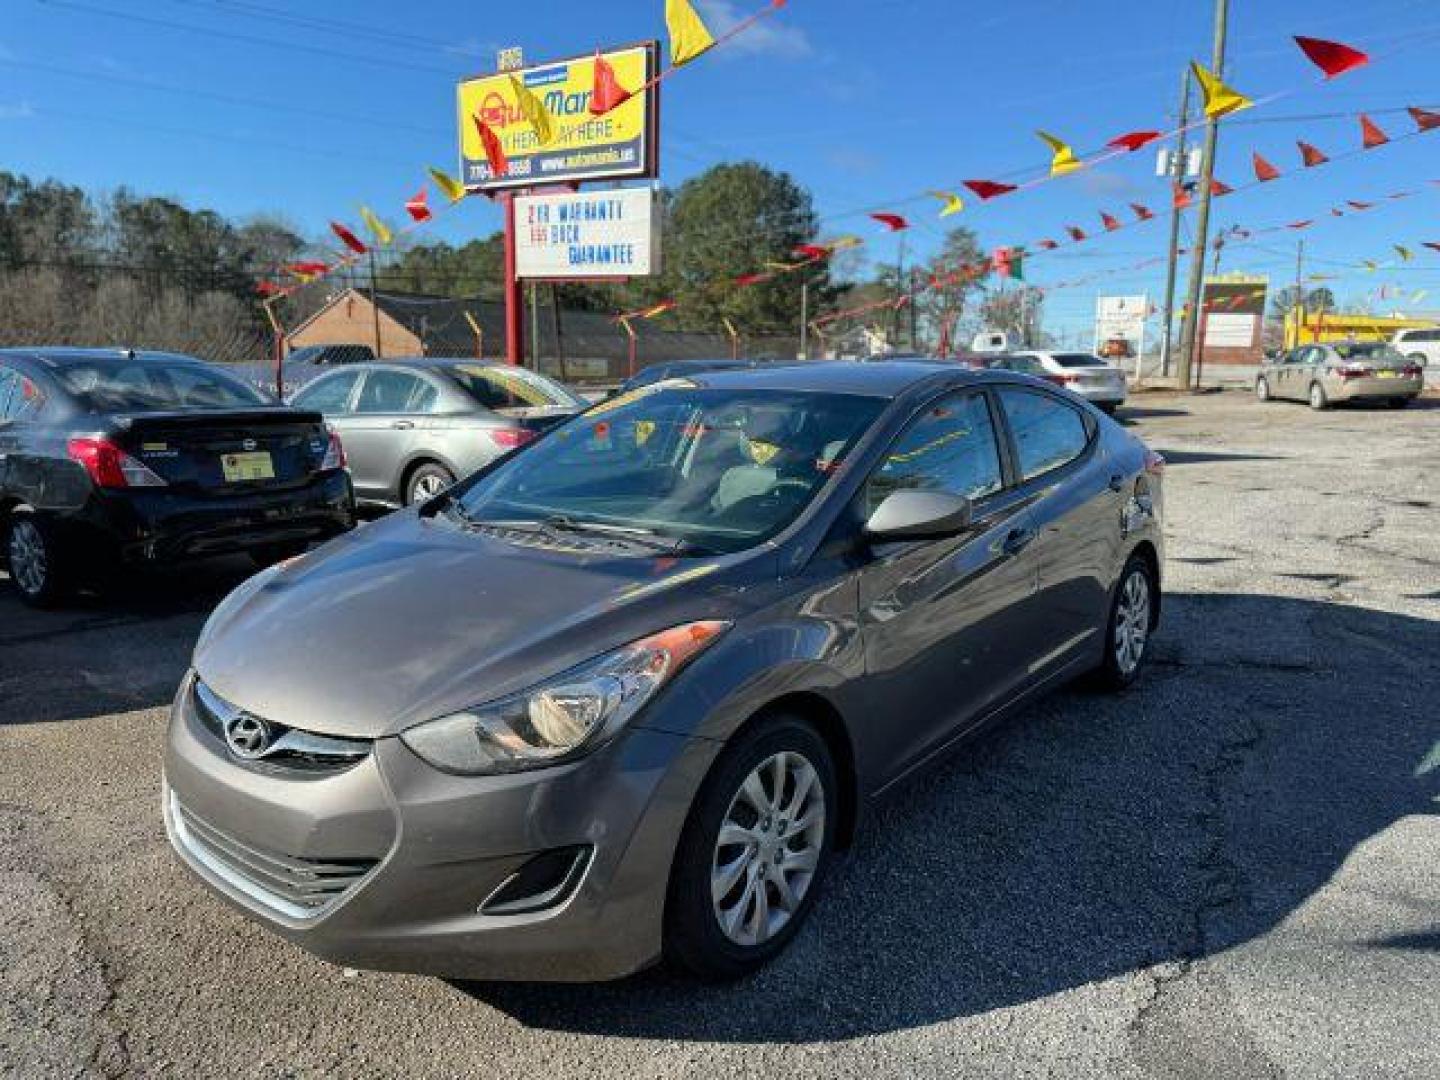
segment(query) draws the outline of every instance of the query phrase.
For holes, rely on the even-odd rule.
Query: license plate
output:
[[[1382,370],[1376,372],[1377,377],[1384,379],[1397,378],[1397,373],[1392,370]]]
[[[222,455],[221,461],[224,478],[228,482],[240,482],[273,479],[275,475],[270,452],[260,451],[242,452]]]

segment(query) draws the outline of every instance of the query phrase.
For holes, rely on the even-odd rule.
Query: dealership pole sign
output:
[[[1121,355],[1137,358],[1143,354],[1144,348],[1145,326],[1148,313],[1148,299],[1145,294],[1124,296],[1097,296],[1095,323],[1095,352],[1100,352],[1109,342],[1120,341],[1125,342],[1126,353]]]
[[[575,279],[626,278],[659,272],[659,203],[650,187],[605,191],[517,196],[515,200],[516,232],[516,273],[521,279]]]
[[[595,73],[595,55],[585,56],[468,79],[458,84],[457,95],[461,176],[466,188],[481,192],[599,180],[658,176],[658,87],[649,85],[658,68],[658,43],[652,42],[601,53],[621,86],[644,89],[599,117],[589,112]],[[516,79],[541,102],[553,125],[554,137],[544,145],[516,99],[511,80]],[[494,175],[474,119],[481,119],[499,138],[509,169],[500,178]]]

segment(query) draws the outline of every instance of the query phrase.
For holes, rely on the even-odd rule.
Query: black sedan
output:
[[[243,551],[264,564],[354,527],[354,499],[342,448],[319,414],[276,405],[258,391],[216,367],[187,356],[120,350],[36,348],[0,350],[0,540],[11,578],[26,603],[50,605],[78,584],[94,584],[121,567],[168,562]]]

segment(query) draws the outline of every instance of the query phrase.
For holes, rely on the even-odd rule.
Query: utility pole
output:
[[[1167,378],[1170,372],[1174,318],[1174,302],[1177,272],[1180,226],[1182,211],[1177,204],[1172,208],[1169,237],[1167,270],[1163,304],[1163,319],[1161,343],[1161,374]],[[1187,156],[1187,133],[1191,80],[1190,70],[1187,66],[1183,71],[1179,113],[1179,133],[1170,170],[1173,184],[1183,183]]]
[[[370,247],[368,252],[369,274],[369,299],[372,309],[374,341],[374,352],[377,359],[383,358],[381,339],[380,315],[376,295],[376,265],[374,248]]]
[[[899,239],[898,248],[898,258],[896,270],[896,304],[891,313],[889,343],[893,346],[898,346],[900,334],[899,321],[899,301],[904,294],[905,286],[905,237],[902,233]]]
[[[1198,331],[1214,172],[1219,127],[1217,117],[1207,118],[1195,236],[1192,244],[1188,310],[1183,322],[1181,349],[1177,371],[1177,382],[1182,389],[1190,389],[1190,376],[1196,350],[1201,344]],[[1216,0],[1213,50],[1211,70],[1219,77],[1224,78],[1224,67],[1229,0]]]
[[[909,277],[907,305],[908,309],[909,333],[909,344],[912,352],[918,352],[917,331],[916,291],[916,272],[913,266]]]
[[[1296,263],[1294,293],[1291,307],[1294,324],[1294,337],[1289,348],[1297,348],[1301,345],[1300,337],[1305,314],[1305,303],[1302,285],[1303,275],[1304,241],[1302,237],[1297,243]]]
[[[808,360],[808,310],[809,306],[808,301],[809,284],[808,279],[802,279],[800,315],[799,342],[799,359]]]

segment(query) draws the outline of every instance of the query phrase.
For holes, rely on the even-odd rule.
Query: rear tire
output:
[[[407,507],[428,500],[455,483],[455,477],[448,469],[436,463],[426,463],[415,469],[409,476],[406,482],[404,503]]]
[[[1106,631],[1104,660],[1094,672],[1092,680],[1097,689],[1113,692],[1125,689],[1137,679],[1149,655],[1151,635],[1154,628],[1158,597],[1158,588],[1149,562],[1139,554],[1132,554],[1125,564],[1118,581],[1109,614]]]
[[[705,980],[730,980],[749,974],[777,956],[797,933],[816,900],[831,858],[839,812],[838,783],[831,753],[814,727],[795,716],[779,715],[743,732],[717,759],[692,805],[672,870],[665,911],[665,951],[668,961]]]
[[[1273,400],[1268,382],[1265,378],[1262,377],[1256,380],[1255,389],[1257,400],[1262,403],[1267,403]]]
[[[1108,416],[1114,417],[1119,409],[1118,403],[1098,403],[1097,407]]]
[[[1407,407],[1413,399],[1406,397],[1399,397],[1397,398],[1391,398],[1387,400],[1388,407],[1392,409],[1402,409]]]
[[[1318,382],[1312,382],[1310,387],[1308,400],[1310,408],[1316,411],[1323,411],[1329,407],[1328,397],[1322,385]]]
[[[35,608],[51,608],[73,592],[73,579],[66,559],[51,527],[44,520],[29,512],[13,514],[4,530],[6,559],[10,577],[24,603]]]

